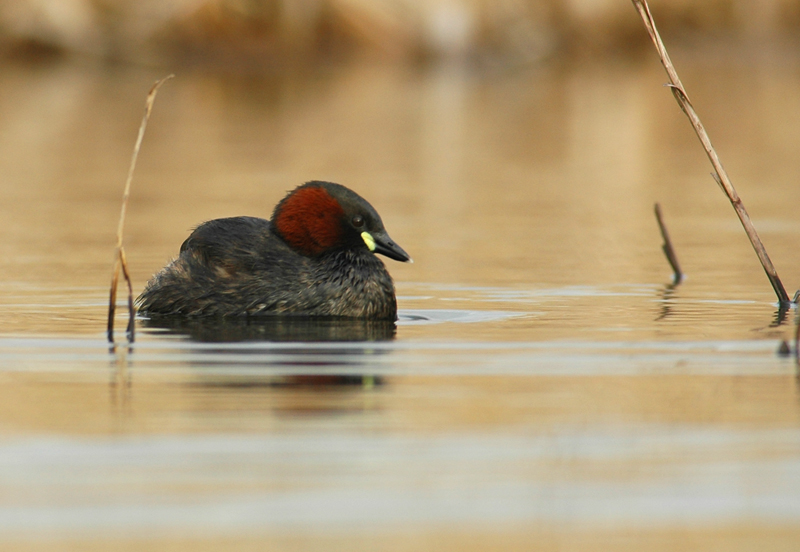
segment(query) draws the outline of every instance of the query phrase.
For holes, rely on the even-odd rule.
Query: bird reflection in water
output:
[[[240,377],[211,380],[203,378],[205,386],[242,387],[279,387],[360,386],[369,387],[383,384],[382,378],[365,372],[376,363],[376,356],[389,353],[387,348],[376,348],[374,343],[394,340],[396,328],[394,321],[294,316],[275,316],[215,320],[160,317],[142,320],[145,331],[179,336],[204,345],[192,352],[202,352],[203,360],[192,362],[199,365],[221,365],[229,362],[237,367],[262,367],[268,369],[269,377]]]

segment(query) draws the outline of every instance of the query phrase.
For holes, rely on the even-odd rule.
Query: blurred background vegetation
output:
[[[364,57],[396,62],[409,62],[453,58],[477,62],[524,63],[562,54],[584,55],[641,49],[648,39],[628,0],[135,0],[0,0],[0,56],[76,55],[95,60],[130,62],[148,65],[216,65],[227,69],[265,70],[342,58]],[[759,41],[792,40],[800,27],[800,2],[789,0],[652,0],[651,5],[663,35],[672,38]]]

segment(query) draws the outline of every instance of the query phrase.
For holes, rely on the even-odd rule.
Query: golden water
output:
[[[351,186],[378,208],[391,235],[416,259],[414,265],[386,261],[396,281],[401,317],[393,340],[300,342],[295,328],[250,332],[245,341],[225,341],[218,328],[170,331],[139,324],[136,345],[110,353],[104,339],[105,309],[120,196],[147,89],[162,73],[146,69],[89,67],[66,63],[35,67],[6,65],[0,73],[0,477],[0,541],[4,550],[192,549],[449,550],[618,550],[795,549],[800,543],[800,403],[794,361],[776,354],[779,342],[793,336],[794,311],[778,317],[774,296],[684,117],[671,98],[656,59],[504,70],[447,66],[408,70],[361,63],[275,77],[183,73],[160,90],[134,179],[125,243],[136,290],[174,254],[192,227],[206,219],[244,214],[267,217],[284,192],[307,179],[328,179]],[[684,82],[790,293],[799,285],[800,75],[796,58],[780,52],[749,52],[729,57],[710,52],[673,54]],[[673,287],[651,208],[660,201],[687,280]]]

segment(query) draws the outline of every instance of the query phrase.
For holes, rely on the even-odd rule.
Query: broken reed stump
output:
[[[759,237],[745,208],[722,165],[718,155],[711,143],[710,139],[692,105],[673,65],[657,29],[646,0],[632,0],[644,23],[655,46],[670,81],[669,86],[677,102],[690,121],[715,171],[712,175],[727,196],[737,214],[746,233],[778,298],[779,304],[784,307],[790,305],[791,301]]]
[[[662,246],[662,249],[669,263],[673,270],[673,284],[677,285],[683,280],[683,274],[681,270],[671,241],[662,216],[661,208],[659,203],[655,203],[654,210],[658,225],[664,242]]]
[[[117,231],[117,239],[115,251],[115,260],[111,284],[108,315],[107,336],[109,342],[114,344],[114,322],[116,297],[119,275],[121,270],[127,283],[128,293],[128,302],[129,318],[126,332],[129,342],[133,342],[135,338],[135,311],[132,284],[128,270],[124,248],[122,244],[124,224],[130,192],[130,188],[136,163],[155,98],[159,87],[167,80],[175,76],[171,74],[159,80],[151,87],[146,100],[145,111],[134,148],[124,189],[121,211]]]

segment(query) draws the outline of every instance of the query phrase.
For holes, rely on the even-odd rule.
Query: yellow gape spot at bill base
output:
[[[371,234],[365,231],[361,233],[361,236],[365,243],[369,249],[369,250],[374,252],[376,247],[375,241]]]

